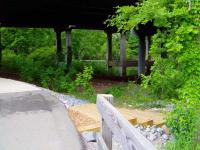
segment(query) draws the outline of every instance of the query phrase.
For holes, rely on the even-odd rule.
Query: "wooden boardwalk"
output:
[[[77,128],[80,132],[87,131],[99,131],[100,127],[100,115],[97,109],[96,104],[83,104],[85,105],[75,106],[70,108],[69,111],[70,116],[75,123],[75,124]],[[164,123],[165,122],[164,117],[165,117],[164,114],[158,112],[154,112],[149,110],[129,109],[125,108],[117,108],[119,112],[123,114],[123,116],[133,124],[152,125],[162,126]]]

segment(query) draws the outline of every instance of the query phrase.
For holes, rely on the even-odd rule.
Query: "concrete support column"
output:
[[[109,65],[109,62],[112,61],[112,33],[111,32],[107,32],[107,63],[108,69],[111,69],[113,67]]]
[[[145,48],[146,46],[145,51],[145,60],[148,60],[149,56],[149,51],[150,45],[149,40],[149,36],[145,36]]]
[[[62,45],[61,34],[61,30],[59,30],[55,29],[56,37],[56,61],[57,63],[61,61],[62,61]]]
[[[67,69],[69,69],[71,67],[72,61],[72,44],[71,33],[71,29],[67,29],[66,32],[66,50],[65,57],[65,61],[67,65]]]
[[[139,38],[139,45],[138,60],[138,75],[140,78],[142,73],[143,75],[145,72],[145,55],[146,51],[145,53],[146,49],[145,40],[145,36],[138,36]]]
[[[0,28],[0,66],[1,68],[2,58],[2,50],[1,37],[1,25]]]
[[[150,64],[151,58],[149,52],[150,51],[151,41],[151,36],[150,35],[145,37],[146,49],[146,57],[145,57],[148,63],[146,65],[146,70],[145,74],[148,75],[151,73],[151,62]]]
[[[126,76],[126,45],[125,47],[126,43],[126,37],[125,33],[121,33],[120,42],[120,62],[121,66],[120,71],[120,76],[122,77]]]

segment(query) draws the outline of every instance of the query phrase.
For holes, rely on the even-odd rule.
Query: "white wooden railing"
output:
[[[101,128],[101,132],[97,137],[97,144],[98,150],[112,150],[112,135],[114,135],[118,140],[122,146],[123,150],[156,150],[156,148],[152,145],[153,144],[149,141],[136,129],[124,118],[121,113],[117,111],[117,109],[112,106],[113,101],[113,97],[112,95],[98,94],[97,97],[97,107],[99,112],[100,112],[102,124]]]

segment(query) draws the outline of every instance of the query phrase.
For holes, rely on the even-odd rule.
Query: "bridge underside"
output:
[[[61,60],[62,49],[61,36],[61,32],[66,31],[66,52],[65,61],[69,69],[72,61],[72,53],[73,51],[71,45],[71,29],[87,29],[104,30],[107,34],[107,58],[108,68],[113,67],[108,63],[112,61],[112,33],[117,31],[115,27],[107,27],[104,23],[107,19],[109,15],[114,15],[116,6],[133,5],[138,1],[136,0],[74,0],[21,0],[0,0],[0,26],[5,27],[19,27],[42,28],[54,28],[56,35],[56,45],[57,61]],[[139,41],[138,72],[139,77],[145,70],[145,52],[149,47],[150,42],[150,38],[154,31],[152,23],[148,24],[140,27],[140,28],[136,33],[140,42]],[[121,34],[120,45],[120,60],[121,76],[126,76],[126,68],[127,66],[125,44],[126,39],[125,34]]]
[[[0,0],[0,21],[3,27],[4,26],[27,27],[35,27],[58,28],[65,28],[70,25],[74,25],[76,29],[77,28],[92,29],[104,29],[107,27],[103,23],[108,17],[108,15],[114,14],[116,6],[129,5],[134,5],[137,0],[122,0],[124,1],[118,0],[28,0],[30,1],[24,0]]]

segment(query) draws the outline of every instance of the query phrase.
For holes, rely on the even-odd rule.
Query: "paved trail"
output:
[[[47,92],[43,91],[38,88],[22,82],[0,78],[0,150],[81,150],[82,148],[80,140],[77,132],[75,128],[68,115],[68,113],[63,105],[54,97]]]

